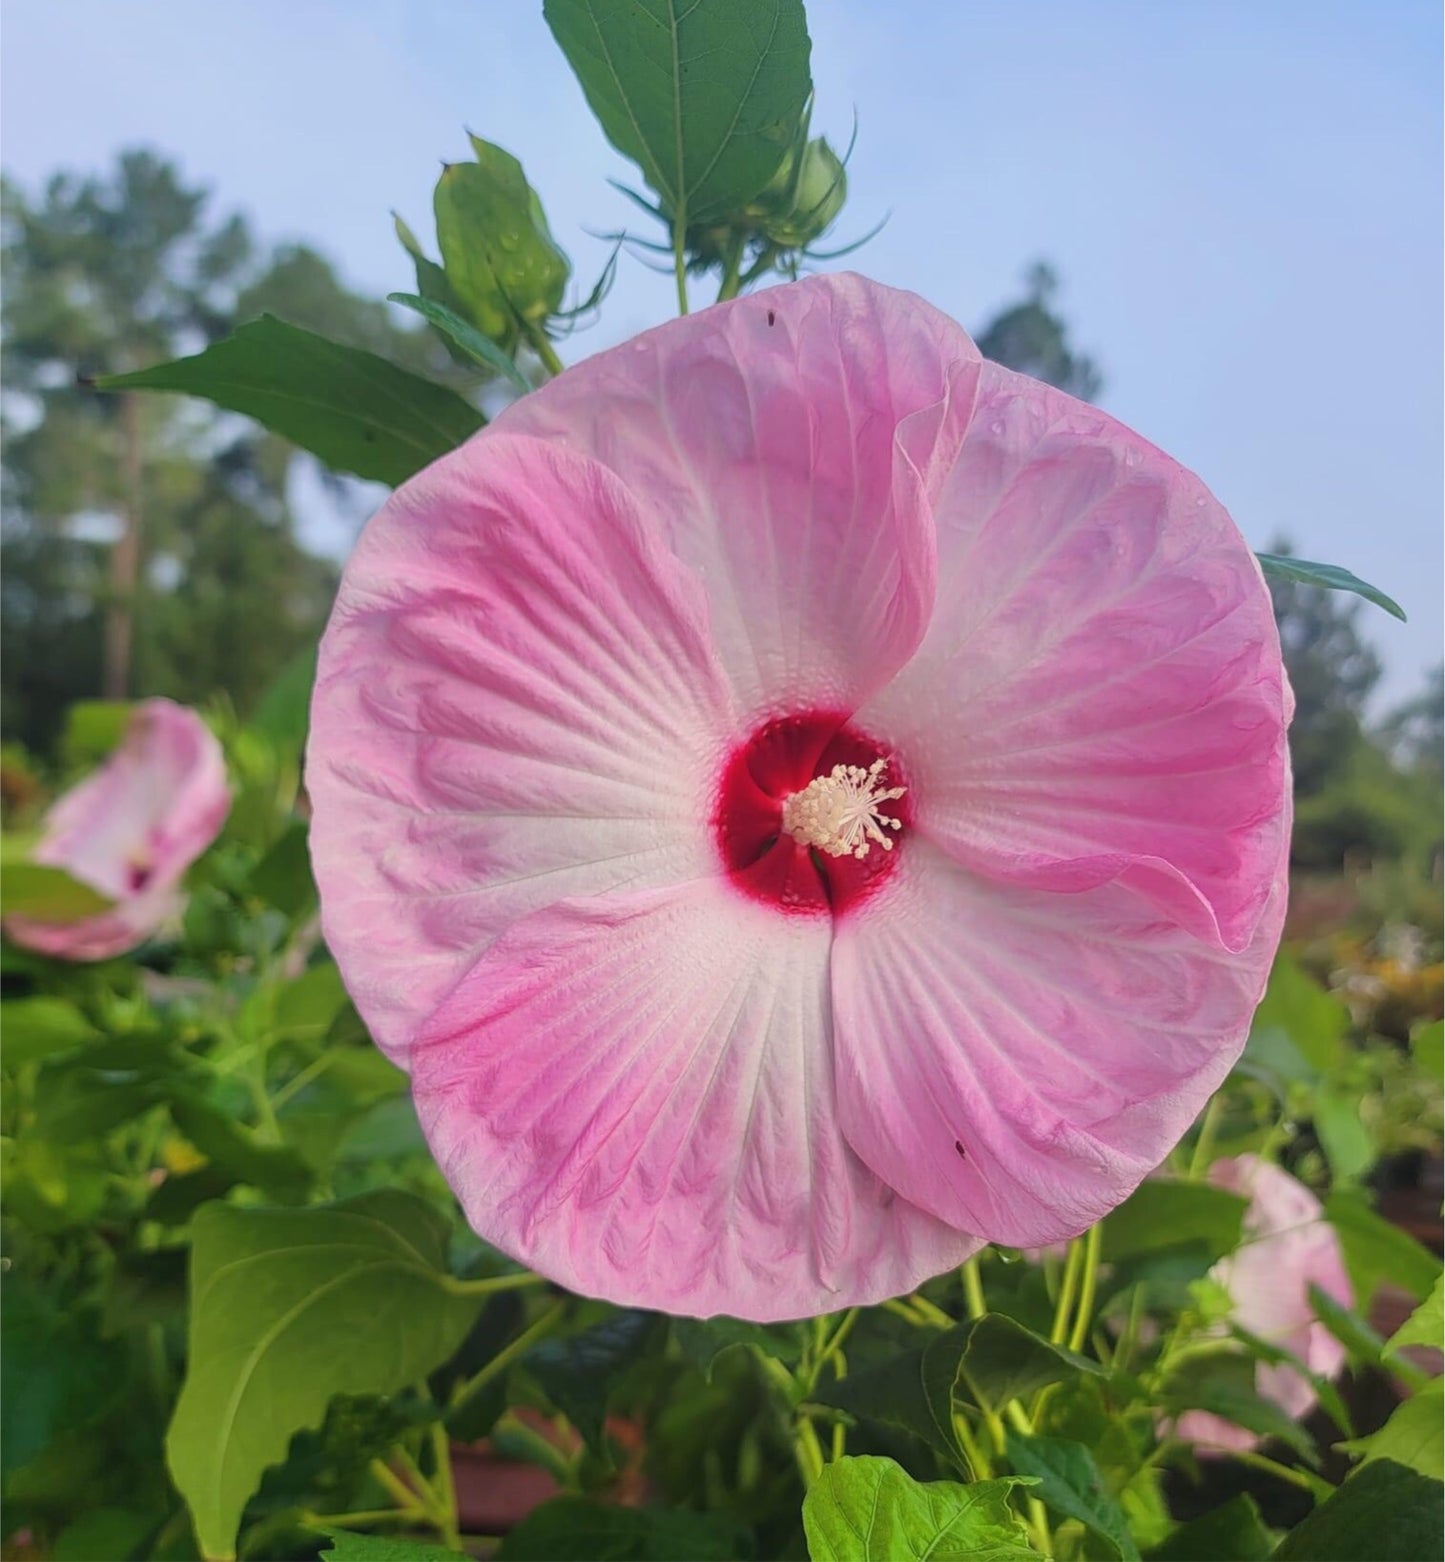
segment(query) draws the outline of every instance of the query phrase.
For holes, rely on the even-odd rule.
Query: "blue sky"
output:
[[[1442,288],[1441,13],[1433,0],[812,0],[817,126],[845,144],[855,106],[860,120],[844,237],[892,212],[885,231],[847,264],[921,293],[972,328],[1017,295],[1024,265],[1041,254],[1057,265],[1075,341],[1103,365],[1106,407],[1204,476],[1256,547],[1283,531],[1303,554],[1348,566],[1391,591],[1411,614],[1408,627],[1372,615],[1368,629],[1391,667],[1386,696],[1405,696],[1442,650]],[[466,155],[464,125],[518,153],[587,286],[608,250],[588,234],[627,224],[632,210],[604,181],[634,174],[603,140],[531,0],[4,0],[0,155],[7,172],[32,186],[56,166],[102,168],[117,148],[143,141],[177,155],[188,177],[214,185],[219,204],[244,208],[268,238],[302,237],[331,254],[353,285],[380,293],[412,284],[391,231],[390,208],[429,235],[430,191],[441,161]],[[672,284],[626,262],[601,326],[567,344],[574,359],[669,315]]]

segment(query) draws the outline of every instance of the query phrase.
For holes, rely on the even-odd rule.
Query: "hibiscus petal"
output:
[[[792,283],[703,311],[585,361],[504,412],[495,427],[570,444],[602,460],[628,484],[683,561],[696,570],[706,590],[718,649],[747,722],[798,709],[852,710],[899,668],[921,641],[932,605],[935,561],[929,499],[957,449],[979,373],[980,355],[959,327],[920,299],[849,274]]]
[[[443,1003],[412,1048],[412,1075],[419,1114],[438,1163],[480,1235],[541,1273],[583,1294],[700,1316],[722,1311],[761,1320],[800,1317],[895,1295],[961,1260],[980,1245],[895,1196],[850,1152],[837,1126],[828,1031],[828,923],[825,919],[784,918],[741,899],[719,880],[704,880],[671,888],[567,902],[536,914],[500,938]]]
[[[327,936],[375,1038],[401,1062],[411,1033],[499,933],[518,918],[568,896],[677,881],[714,867],[708,824],[712,791],[734,723],[729,696],[708,644],[705,605],[694,583],[654,537],[623,486],[599,464],[575,453],[487,431],[406,484],[369,525],[350,563],[321,651],[306,776],[316,806],[311,841]]]
[[[905,1197],[952,1224],[1004,1244],[1034,1247],[1075,1235],[1122,1201],[1177,1141],[1237,1057],[1262,990],[1285,907],[1281,889],[1248,953],[1231,957],[1198,940],[1117,883],[1065,896],[976,877],[915,834],[886,885],[837,924],[832,967],[839,1111],[845,1137],[865,1162]]]
[[[1270,600],[1255,561],[1224,510],[1189,472],[1100,412],[990,364],[962,451],[936,502],[940,581],[934,620],[922,647],[896,681],[856,715],[859,726],[899,747],[910,774],[918,827],[973,870],[1017,884],[1075,893],[1120,880],[1195,935],[1231,952],[1249,948],[1274,894],[1291,820],[1285,727],[1291,712]]]

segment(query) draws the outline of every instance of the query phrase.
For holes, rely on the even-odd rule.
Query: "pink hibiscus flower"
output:
[[[1343,1368],[1346,1348],[1318,1321],[1308,1294],[1313,1284],[1345,1307],[1353,1306],[1353,1291],[1345,1269],[1339,1240],[1312,1191],[1278,1167],[1247,1154],[1214,1163],[1208,1177],[1212,1183],[1249,1199],[1242,1245],[1210,1272],[1234,1300],[1234,1321],[1253,1335],[1292,1354],[1317,1376],[1332,1378]],[[1191,1411],[1178,1418],[1174,1434],[1203,1452],[1253,1449],[1261,1437],[1210,1412]],[[1309,1379],[1287,1363],[1256,1365],[1256,1391],[1296,1420],[1308,1414],[1318,1397]]]
[[[178,885],[185,871],[218,834],[231,805],[219,742],[194,712],[159,697],[138,704],[133,711],[123,741],[100,768],[58,800],[45,818],[41,840],[31,855],[33,862],[61,868],[114,902],[106,911],[66,925],[17,916],[6,918],[5,931],[17,943],[62,960],[87,961],[108,958],[135,947],[181,909]]]
[[[309,756],[313,851],[328,941],[378,1042],[405,1067],[435,1156],[480,1234],[563,1285],[624,1303],[769,1320],[811,1314],[901,1293],[992,1240],[1025,1247],[1076,1234],[1121,1200],[1164,1156],[1237,1056],[1282,926],[1289,810],[1287,692],[1268,592],[1236,528],[1195,477],[1101,412],[983,360],[961,329],[917,298],[849,275],[780,286],[669,324],[567,371],[400,489],[369,526],[349,564],[322,649]]]

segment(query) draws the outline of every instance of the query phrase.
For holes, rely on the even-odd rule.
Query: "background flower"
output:
[[[1210,1272],[1234,1300],[1233,1321],[1266,1342],[1288,1351],[1315,1374],[1331,1378],[1341,1370],[1346,1354],[1342,1343],[1317,1319],[1308,1292],[1315,1285],[1347,1309],[1355,1303],[1338,1236],[1324,1218],[1321,1203],[1310,1190],[1279,1167],[1249,1154],[1215,1162],[1208,1174],[1212,1183],[1249,1199],[1241,1245]],[[1288,1363],[1258,1363],[1255,1371],[1258,1393],[1298,1420],[1312,1409],[1318,1396],[1310,1381]],[[1250,1450],[1262,1440],[1258,1435],[1207,1411],[1189,1411],[1178,1419],[1175,1435],[1204,1449]]]
[[[115,902],[104,912],[67,924],[50,924],[23,917],[6,918],[6,932],[15,942],[57,958],[80,961],[106,959],[138,945],[181,907],[177,886],[186,870],[217,835],[231,807],[221,747],[203,721],[192,711],[161,697],[137,704],[121,744],[98,770],[61,797],[46,816],[40,841],[31,855],[34,862],[60,868]]]

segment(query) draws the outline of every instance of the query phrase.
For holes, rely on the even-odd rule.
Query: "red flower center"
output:
[[[734,749],[723,767],[713,819],[719,850],[730,881],[749,897],[797,914],[842,913],[877,887],[894,866],[911,817],[910,796],[881,796],[906,785],[895,757],[875,741],[851,727],[840,713],[812,711],[770,720]],[[838,823],[827,848],[805,843],[802,826],[784,827],[784,804],[810,789],[819,806],[800,812],[823,822],[812,834],[821,839],[830,821]],[[789,817],[801,815],[796,803]]]

